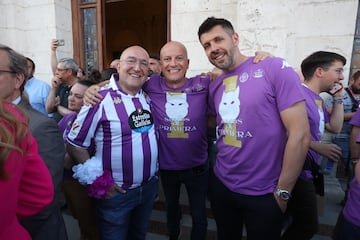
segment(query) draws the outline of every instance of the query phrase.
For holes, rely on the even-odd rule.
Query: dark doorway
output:
[[[139,45],[145,48],[150,54],[153,53],[158,54],[162,45],[167,41],[168,20],[167,15],[167,11],[168,7],[167,0],[107,0],[105,6],[105,38],[104,42],[105,46],[104,57],[104,67],[107,67],[113,59],[118,58],[124,49],[132,45]]]
[[[161,47],[169,38],[169,8],[170,0],[76,0],[72,1],[73,42],[74,58],[84,69],[87,74],[93,68],[100,70],[109,66],[110,62],[114,59],[119,57],[122,51],[129,46],[134,45],[139,45],[143,47],[150,53],[158,54]]]

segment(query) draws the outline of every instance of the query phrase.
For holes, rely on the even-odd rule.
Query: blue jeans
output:
[[[167,220],[167,224],[170,240],[178,238],[180,231],[180,227],[181,211],[179,203],[180,192],[181,184],[184,184],[187,191],[192,219],[191,240],[205,240],[207,231],[206,201],[208,181],[208,167],[207,165],[191,168],[193,169],[175,171],[169,170],[161,170],[160,175],[166,201]]]
[[[100,235],[102,240],[145,240],[154,200],[158,190],[158,177],[156,176],[142,186],[137,188],[128,190],[124,193],[117,192],[109,199],[104,199],[96,201],[97,214],[99,222]]]
[[[346,169],[346,174],[348,175],[348,179],[350,182],[353,177],[353,169],[352,164],[350,160],[350,135],[349,138],[343,138],[337,137],[335,136],[333,140],[334,143],[339,146],[342,150],[342,155],[341,159]]]

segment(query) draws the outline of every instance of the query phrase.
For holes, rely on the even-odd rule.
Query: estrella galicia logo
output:
[[[135,111],[131,113],[128,119],[128,121],[130,128],[137,132],[141,133],[149,131],[153,124],[153,118],[151,112],[147,111],[149,110],[141,109],[140,108]]]

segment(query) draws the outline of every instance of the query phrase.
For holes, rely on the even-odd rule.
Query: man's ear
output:
[[[25,75],[21,73],[16,73],[15,77],[16,79],[16,86],[15,84],[16,89],[20,89],[22,85],[25,85]]]
[[[235,47],[236,46],[240,45],[239,44],[239,37],[238,33],[235,32],[232,37]]]
[[[320,77],[324,74],[325,70],[323,68],[319,67],[317,67],[314,72],[314,76],[319,77]]]

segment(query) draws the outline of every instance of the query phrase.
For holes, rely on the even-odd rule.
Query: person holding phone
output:
[[[306,101],[306,106],[312,139],[302,172],[299,177],[292,191],[292,197],[288,204],[287,214],[292,218],[292,221],[282,236],[282,240],[310,239],[315,235],[318,229],[318,219],[316,194],[323,195],[323,185],[316,189],[313,181],[315,177],[320,177],[316,167],[319,163],[320,155],[336,161],[341,157],[341,148],[334,144],[329,144],[321,142],[321,137],[325,129],[333,133],[339,133],[342,127],[344,113],[343,108],[343,99],[344,91],[342,88],[334,90],[334,106],[331,114],[327,111],[323,99],[318,95],[322,92],[329,92],[344,79],[343,72],[343,67],[346,63],[346,59],[341,55],[332,52],[318,51],[310,55],[303,60],[301,64],[301,70],[304,77],[303,90]]]

